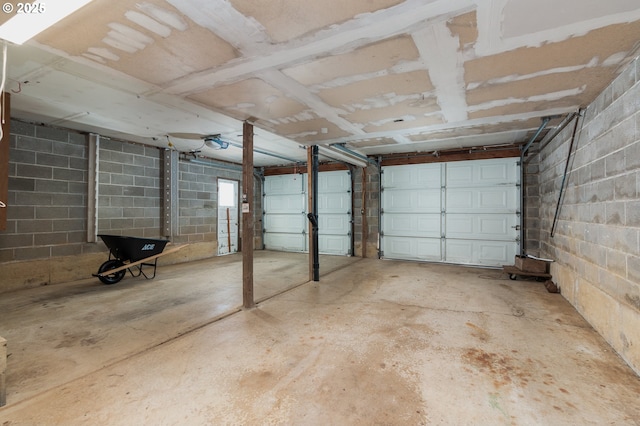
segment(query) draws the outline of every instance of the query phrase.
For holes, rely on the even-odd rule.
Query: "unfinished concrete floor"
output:
[[[549,294],[540,282],[510,280],[499,271],[443,265],[335,257],[323,258],[321,282],[291,287],[306,280],[308,264],[305,255],[257,252],[255,273],[257,299],[278,293],[251,310],[240,310],[242,258],[235,256],[160,268],[153,282],[130,278],[115,286],[101,286],[92,281],[40,288],[0,295],[0,334],[9,341],[8,405],[0,410],[0,426],[29,424],[190,425],[215,424],[485,424],[489,425],[640,424],[640,379],[559,294]]]

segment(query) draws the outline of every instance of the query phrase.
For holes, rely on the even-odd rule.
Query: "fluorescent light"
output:
[[[20,45],[24,43],[43,31],[47,29],[79,9],[93,0],[46,0],[48,1],[28,3],[30,2],[18,3],[18,8],[10,3],[4,3],[3,10],[1,13],[9,13],[15,15],[0,27],[0,38],[13,43]],[[7,8],[11,5],[11,12]]]

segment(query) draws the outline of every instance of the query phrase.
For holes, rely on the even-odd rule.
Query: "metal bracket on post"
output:
[[[99,185],[99,158],[100,136],[92,133],[87,136],[88,150],[88,172],[87,221],[87,242],[97,242],[98,205]]]
[[[174,150],[165,149],[163,161],[163,169],[164,173],[163,182],[163,198],[162,202],[163,214],[163,234],[170,239],[178,234],[178,209],[177,205],[178,201],[178,172],[179,152]]]
[[[313,281],[319,281],[319,262],[318,211],[318,184],[317,186],[319,164],[318,163],[318,146],[316,145],[310,147],[310,162],[309,160],[310,169],[308,175],[309,177],[311,202],[310,204],[311,210],[307,216],[312,225],[311,236],[312,268],[312,277]]]

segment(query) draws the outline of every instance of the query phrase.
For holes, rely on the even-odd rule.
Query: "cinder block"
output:
[[[17,164],[17,172],[18,176],[25,177],[29,177],[45,179],[51,179],[53,175],[53,168],[48,166],[33,165],[27,164]]]
[[[616,79],[612,85],[612,95],[614,99],[616,99],[623,95],[626,91],[634,85],[636,81],[636,70],[634,64],[632,63],[624,69]]]
[[[18,136],[16,146],[20,150],[36,152],[53,152],[53,142],[48,140],[37,139],[32,137]]]
[[[85,182],[85,173],[83,170],[71,169],[65,169],[55,168],[53,171],[53,178],[55,179],[68,181],[79,182]]]
[[[63,206],[74,207],[84,207],[85,197],[79,194],[56,194],[52,199],[51,205]]]
[[[43,126],[36,126],[36,136],[39,138],[45,139],[48,141],[56,141],[67,142],[69,139],[69,132],[65,130],[51,127]]]
[[[640,168],[640,141],[636,141],[636,142],[630,145],[625,148],[625,154],[627,169],[630,170],[635,170]],[[640,112],[637,116],[640,117]]]
[[[37,157],[37,164],[44,165],[59,167],[64,167],[64,168],[68,167],[69,163],[68,157],[60,155],[53,154],[47,153],[38,153],[36,159]]]
[[[122,150],[124,153],[137,154],[137,156],[139,156],[144,155],[145,151],[145,147],[142,145],[126,143],[122,143]]]

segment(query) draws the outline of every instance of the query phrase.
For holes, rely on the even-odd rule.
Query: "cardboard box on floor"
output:
[[[525,256],[515,256],[515,267],[523,271],[527,272],[544,273],[548,273],[549,269],[549,262],[545,260],[536,259]]]

